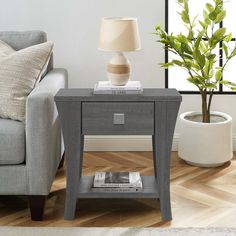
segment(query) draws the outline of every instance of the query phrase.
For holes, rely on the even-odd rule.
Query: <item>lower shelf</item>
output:
[[[118,192],[112,193],[107,193],[95,192],[91,190],[91,188],[93,180],[93,176],[83,176],[80,181],[79,187],[78,190],[78,198],[159,198],[158,190],[157,186],[157,182],[154,176],[142,176],[143,188],[142,192],[129,193],[125,192],[117,193]]]

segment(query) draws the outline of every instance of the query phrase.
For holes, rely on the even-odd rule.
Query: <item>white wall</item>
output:
[[[144,86],[149,87],[157,86],[161,87],[164,86],[164,74],[157,66],[157,61],[163,60],[163,52],[160,47],[155,41],[155,37],[149,33],[154,32],[154,26],[158,23],[164,24],[164,1],[156,0],[9,0],[0,0],[1,4],[0,13],[0,30],[18,30],[41,29],[47,32],[49,40],[55,41],[55,65],[61,67],[67,68],[70,76],[69,83],[70,87],[93,87],[94,83],[100,80],[106,80],[106,66],[113,54],[97,50],[100,24],[101,17],[108,16],[133,16],[138,18],[143,51],[128,53],[127,54],[133,66],[133,79],[141,80]]]
[[[158,62],[164,62],[164,52],[160,45],[155,42],[155,37],[149,33],[153,32],[155,24],[160,24],[164,26],[164,0],[60,0],[0,0],[0,30],[21,30],[40,29],[48,32],[48,39],[55,42],[54,55],[56,67],[64,67],[68,69],[69,73],[69,87],[92,87],[96,81],[106,79],[106,65],[112,55],[111,53],[102,52],[97,50],[97,46],[99,33],[100,18],[106,16],[133,16],[138,18],[142,45],[142,51],[127,54],[133,66],[133,73],[132,78],[141,81],[144,87],[164,87],[164,71],[158,67]],[[232,96],[216,96],[213,105],[213,109],[220,111],[224,111],[236,118],[236,107],[235,105],[236,97]],[[198,96],[186,95],[183,100],[181,111],[195,110],[199,110],[200,106]],[[150,148],[148,136],[141,139],[129,139],[125,140],[125,149],[135,149],[137,145],[146,149]],[[97,142],[97,139],[91,138],[89,142],[95,145],[97,144],[96,149],[106,149],[108,140],[100,139],[102,143]],[[119,139],[118,142],[114,141],[110,143],[114,149],[120,150],[124,144]],[[178,138],[178,125],[177,123],[176,134]],[[236,131],[235,122],[234,124],[234,134]]]

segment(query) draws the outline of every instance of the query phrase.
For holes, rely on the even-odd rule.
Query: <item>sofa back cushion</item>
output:
[[[0,40],[4,41],[14,49],[17,51],[34,45],[43,43],[47,41],[47,36],[45,32],[41,31],[35,31],[37,30],[33,31],[0,31]],[[53,69],[53,57],[52,54],[47,68],[47,72]]]

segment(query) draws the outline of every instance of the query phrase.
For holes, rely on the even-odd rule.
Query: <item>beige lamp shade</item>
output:
[[[113,17],[109,18],[103,18],[101,24],[100,36],[99,43],[99,49],[107,51],[114,51],[118,52],[135,51],[141,49],[139,33],[138,27],[137,20],[136,18],[124,18],[120,17],[116,18]]]

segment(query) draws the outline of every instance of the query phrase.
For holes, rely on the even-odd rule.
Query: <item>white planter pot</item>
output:
[[[220,166],[232,159],[233,155],[232,144],[232,119],[229,115],[219,112],[211,112],[212,115],[224,118],[225,120],[214,123],[205,123],[193,121],[185,118],[188,117],[192,117],[201,114],[198,112],[187,112],[180,115],[180,120],[181,130],[179,143],[178,150],[178,154],[180,158],[184,160],[188,163],[192,165],[203,167],[213,167]]]

